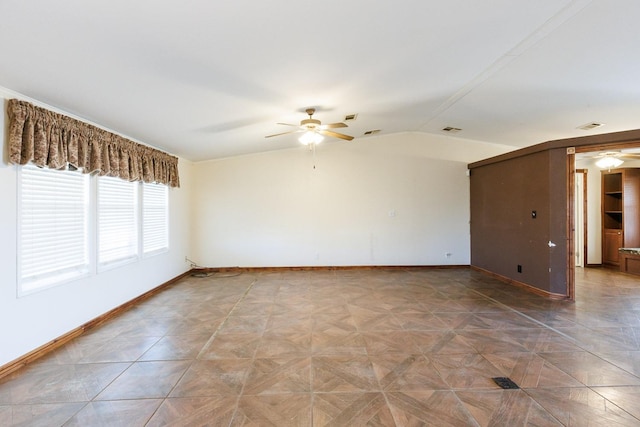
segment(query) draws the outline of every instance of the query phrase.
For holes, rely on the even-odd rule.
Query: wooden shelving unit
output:
[[[620,261],[619,248],[640,247],[640,168],[624,168],[607,171],[602,171],[602,252],[603,264],[611,266],[619,266]]]

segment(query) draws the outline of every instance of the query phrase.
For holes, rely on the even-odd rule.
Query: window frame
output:
[[[95,233],[96,237],[96,241],[95,260],[98,273],[136,262],[140,259],[141,220],[140,213],[141,211],[140,186],[138,182],[128,182],[115,177],[101,176],[95,177],[96,185],[96,200],[94,208],[96,221]],[[103,239],[102,232],[102,219],[100,210],[102,206],[101,195],[102,190],[100,185],[101,181],[106,182],[110,181],[117,185],[130,185],[133,191],[132,200],[134,205],[130,217],[133,223],[131,225],[133,233],[131,237],[134,243],[128,246],[133,250],[122,256],[104,261],[101,258],[102,250],[101,246]]]
[[[63,270],[40,274],[31,278],[23,277],[24,267],[23,250],[25,246],[23,237],[25,233],[23,221],[25,214],[25,189],[26,183],[24,177],[25,171],[38,171],[42,169],[32,165],[26,165],[17,169],[17,184],[16,229],[17,233],[16,246],[16,265],[17,297],[33,294],[47,289],[91,276],[93,272],[91,238],[91,178],[85,175],[80,175],[84,183],[84,198],[79,201],[84,207],[84,237],[84,263],[78,265],[77,271],[74,275],[72,267]],[[38,281],[45,283],[37,285]]]
[[[141,182],[140,189],[140,230],[141,236],[139,240],[140,248],[140,253],[143,258],[149,258],[162,253],[168,252],[170,248],[170,218],[169,187],[163,184]],[[145,251],[145,213],[147,209],[147,204],[144,202],[146,190],[152,186],[163,186],[164,206],[164,221],[165,225],[164,232],[164,246],[151,250]]]
[[[43,274],[40,280],[43,284],[29,287],[24,284],[35,281],[22,278],[24,246],[23,222],[25,205],[25,183],[23,177],[23,168],[42,169],[29,164],[24,166],[16,167],[16,204],[16,286],[18,298],[82,279],[98,275],[103,272],[138,262],[169,251],[171,244],[170,197],[170,188],[164,184],[149,184],[139,181],[133,183],[135,190],[135,255],[116,260],[100,263],[99,256],[100,251],[99,244],[99,181],[102,177],[95,175],[84,174],[80,171],[70,172],[82,175],[85,181],[84,198],[84,238],[86,262],[80,274],[67,275],[59,274]],[[144,251],[145,228],[144,219],[144,192],[147,185],[162,185],[164,189],[164,231],[165,235],[163,247]],[[69,172],[43,168],[48,172]]]

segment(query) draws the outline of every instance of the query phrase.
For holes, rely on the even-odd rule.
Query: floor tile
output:
[[[257,358],[283,357],[290,356],[310,356],[312,352],[312,335],[310,331],[292,332],[273,332],[268,331],[262,337],[258,345],[256,353]]]
[[[563,425],[568,426],[636,426],[640,425],[640,420],[634,417],[619,407],[589,388],[573,388],[565,389],[559,388],[527,390],[527,394],[531,397]]]
[[[493,389],[497,387],[491,378],[500,377],[501,373],[497,368],[479,354],[438,354],[429,356],[434,366],[440,375],[449,386],[454,389],[465,389],[484,388]]]
[[[320,356],[312,358],[312,388],[314,392],[347,392],[370,391],[379,391],[380,387],[374,372],[371,362],[367,356],[357,356]]]
[[[243,394],[247,395],[262,394],[294,393],[311,392],[311,357],[306,358],[264,358],[255,360],[244,387]]]
[[[392,332],[363,332],[362,335],[366,344],[367,353],[371,355],[377,354],[394,353],[412,354],[420,351],[413,338],[413,333],[406,331],[394,331]]]
[[[475,348],[471,345],[460,335],[453,331],[416,331],[411,334],[414,343],[419,350],[425,354],[469,354],[477,352]]]
[[[592,390],[637,418],[640,426],[640,386],[622,386],[618,387],[594,387]]]
[[[227,334],[220,332],[203,348],[198,356],[199,359],[207,359],[252,358],[262,338],[262,334],[248,333],[233,333]]]
[[[478,425],[471,415],[456,396],[454,393],[448,390],[435,390],[431,391],[412,392],[410,391],[404,392],[397,392],[387,393],[387,397],[389,401],[390,408],[397,426],[474,426]]]
[[[637,278],[599,269],[576,269],[578,301],[551,301],[467,268],[451,269],[396,268],[386,269],[267,271],[184,279],[9,376],[0,379],[0,425],[146,425],[304,426],[333,425],[407,426],[420,425],[640,425],[637,402],[640,398],[640,286]],[[508,376],[521,386],[521,390],[502,390],[490,379],[497,376]]]
[[[251,359],[233,359],[223,359],[201,360],[195,361],[187,370],[172,390],[170,396],[173,397],[194,397],[224,395],[239,395],[241,392],[252,365]]]
[[[522,388],[551,387],[581,387],[584,385],[568,374],[564,372],[543,358],[535,354],[526,352],[528,353],[502,353],[484,354],[483,357],[489,361],[492,365],[499,369],[502,375],[509,378]]]
[[[521,390],[487,390],[483,391],[457,391],[456,394],[465,407],[480,426],[563,426],[561,422],[550,414],[534,400]]]
[[[232,315],[225,319],[219,330],[219,334],[256,334],[260,335],[264,332],[268,318],[268,315],[238,316]]]
[[[242,426],[287,427],[312,426],[311,414],[312,408],[311,395],[307,393],[304,394],[276,394],[244,396],[240,398],[236,412],[230,425],[231,427]]]
[[[72,403],[56,403],[38,404],[20,405],[0,407],[0,425],[6,426],[43,427],[47,427],[65,424],[69,419],[86,405],[86,402],[74,402]]]
[[[606,351],[604,352],[595,352],[596,355],[606,361],[630,373],[640,377],[640,351]]]
[[[166,397],[190,365],[191,361],[159,361],[157,362],[137,362],[132,365],[103,391],[97,396],[96,400],[141,399],[149,399]]]
[[[89,403],[66,423],[65,426],[83,426],[102,426],[106,427],[119,426],[144,426],[151,417],[162,401],[161,399],[141,399],[136,400],[97,401]]]
[[[192,360],[196,358],[204,346],[210,338],[210,334],[193,334],[191,335],[169,336],[163,337],[139,358],[140,361],[167,360]]]
[[[410,355],[395,353],[381,355],[369,356],[379,382],[383,390],[390,391],[416,391],[445,389],[449,388],[440,376],[429,359],[420,354]]]
[[[30,366],[24,371],[14,377],[8,384],[11,397],[11,404],[55,403],[64,402],[76,402],[89,401],[108,385],[131,365],[126,363],[112,363],[110,364],[95,364],[63,365],[59,366],[53,365]]]
[[[587,386],[605,386],[628,385],[640,385],[640,378],[639,378],[596,356],[588,352],[562,352],[558,353],[540,353],[540,356],[563,371],[575,378],[583,384]]]
[[[456,331],[459,335],[479,353],[494,353],[517,352],[525,352],[528,350],[519,339],[522,330],[503,330],[481,329],[475,329],[473,330],[462,330]]]
[[[166,398],[162,403],[153,416],[146,425],[148,427],[157,427],[170,425],[176,427],[187,427],[198,426],[225,427],[229,425],[235,412],[238,398],[235,396],[210,396],[206,397]]]
[[[390,410],[382,393],[368,392],[370,393],[315,393],[313,396],[313,427],[327,427],[332,426],[336,427],[347,426],[392,426],[396,425]]]
[[[317,355],[365,355],[367,351],[365,340],[361,334],[357,332],[342,331],[336,330],[326,330],[322,331],[314,331],[312,335],[312,354]]]

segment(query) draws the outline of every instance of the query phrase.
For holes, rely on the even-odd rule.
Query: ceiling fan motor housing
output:
[[[318,120],[309,118],[301,121],[301,126],[305,127],[310,130],[311,130],[315,129],[321,125],[321,122]]]

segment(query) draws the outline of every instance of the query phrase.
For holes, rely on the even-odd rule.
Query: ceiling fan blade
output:
[[[296,124],[282,123],[275,123],[279,125],[291,126],[295,127],[299,127],[301,125]]]
[[[284,135],[288,134],[297,133],[301,132],[301,130],[297,130],[293,131],[290,131],[276,134],[270,135],[265,136],[265,138],[267,138]]]
[[[343,123],[332,123],[330,124],[326,124],[321,126],[322,129],[333,128],[342,128],[347,127],[349,126]]]
[[[354,137],[347,135],[331,131],[324,130],[320,130],[319,133],[326,136],[338,138],[345,140],[350,141],[354,139]]]

